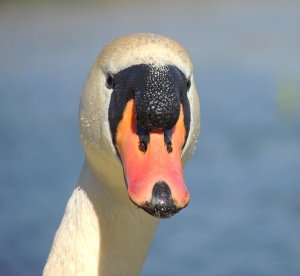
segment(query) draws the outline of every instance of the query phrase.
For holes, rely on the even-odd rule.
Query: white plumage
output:
[[[187,76],[191,79],[191,87],[188,97],[191,109],[191,119],[190,132],[182,154],[183,165],[188,160],[194,148],[199,132],[199,105],[197,93],[194,82],[192,64],[184,48],[178,43],[166,37],[153,34],[134,34],[121,37],[111,43],[101,52],[93,66],[86,81],[81,98],[79,115],[80,133],[85,155],[85,162],[77,185],[67,205],[63,219],[54,239],[53,245],[44,270],[44,275],[139,275],[159,219],[153,217],[137,207],[129,200],[124,179],[122,166],[112,142],[108,118],[108,110],[111,92],[105,85],[107,72],[117,72],[132,65],[144,63],[157,66],[170,65],[175,65]]]

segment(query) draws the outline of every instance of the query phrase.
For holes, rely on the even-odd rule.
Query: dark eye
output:
[[[107,76],[106,81],[106,85],[108,89],[113,89],[115,85],[114,77],[112,73],[108,73]]]
[[[191,80],[189,78],[187,81],[187,90],[189,90],[191,85]]]

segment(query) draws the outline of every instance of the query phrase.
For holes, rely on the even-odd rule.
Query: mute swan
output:
[[[98,57],[89,74],[82,93],[79,112],[80,135],[85,154],[85,160],[78,183],[68,203],[60,226],[55,236],[51,251],[43,272],[44,275],[139,275],[153,235],[160,218],[170,217],[188,204],[189,194],[184,182],[182,168],[194,149],[199,132],[199,103],[194,81],[192,64],[186,51],[180,44],[164,36],[153,34],[134,34],[118,38],[105,47]]]

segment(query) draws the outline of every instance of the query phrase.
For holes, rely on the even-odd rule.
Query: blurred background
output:
[[[83,155],[77,124],[77,115],[80,93],[87,74],[95,58],[104,45],[119,35],[136,32],[154,32],[169,36],[181,42],[188,50],[194,63],[195,77],[201,99],[202,115],[201,135],[196,152],[184,171],[191,193],[191,204],[172,219],[162,221],[157,231],[142,275],[300,275],[300,1],[105,1],[32,1],[0,1],[0,211],[0,275],[40,275],[68,199],[77,181],[83,161]]]

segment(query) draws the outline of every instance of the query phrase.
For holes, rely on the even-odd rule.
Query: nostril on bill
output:
[[[172,136],[172,129],[170,130],[164,131],[164,141],[166,145],[168,153],[172,152],[172,140],[171,142]]]
[[[149,131],[144,129],[138,125],[137,126],[137,131],[139,138],[139,148],[142,152],[146,152],[147,150],[150,139],[149,135]]]

